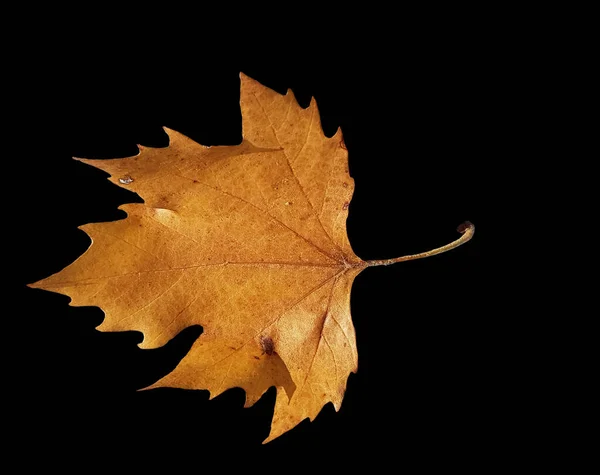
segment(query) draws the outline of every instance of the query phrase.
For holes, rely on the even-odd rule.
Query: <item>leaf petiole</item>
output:
[[[458,226],[457,231],[462,234],[460,238],[450,243],[435,249],[420,253],[390,259],[374,260],[366,261],[367,266],[373,266],[388,265],[396,263],[424,258],[440,254],[453,249],[469,241],[473,236],[475,231],[475,227],[471,222],[467,221]]]

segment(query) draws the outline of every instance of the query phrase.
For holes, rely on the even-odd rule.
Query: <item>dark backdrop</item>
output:
[[[491,45],[454,35],[376,50],[325,47],[265,58],[257,45],[254,56],[231,52],[214,61],[203,48],[183,50],[170,42],[124,50],[114,45],[79,49],[76,36],[42,53],[44,73],[27,91],[27,138],[19,152],[16,188],[20,213],[14,235],[16,320],[20,329],[14,340],[20,370],[14,386],[20,397],[19,424],[14,440],[59,459],[76,452],[92,463],[116,452],[141,464],[141,460],[199,462],[220,450],[255,454],[259,470],[263,459],[282,453],[344,461],[391,461],[399,467],[408,461],[445,466],[492,465],[503,442],[498,432],[503,410],[497,387],[494,304],[484,299],[487,283],[483,274],[482,246],[486,233],[482,194],[500,160],[502,85],[495,70]],[[140,333],[102,333],[94,330],[104,316],[97,308],[69,308],[68,298],[25,286],[65,267],[86,249],[89,241],[76,227],[87,222],[120,219],[119,205],[137,197],[107,182],[103,173],[74,161],[70,157],[111,158],[136,154],[136,145],[165,146],[168,141],[160,126],[171,127],[206,145],[238,144],[242,137],[239,103],[239,71],[282,93],[290,87],[303,107],[313,95],[318,101],[325,133],[331,136],[340,125],[349,151],[349,167],[357,185],[348,220],[348,234],[355,252],[363,259],[389,258],[430,249],[457,239],[456,226],[467,219],[478,227],[474,239],[464,246],[434,258],[365,270],[355,281],[351,302],[358,343],[359,371],[349,377],[345,399],[338,413],[328,404],[313,423],[306,422],[264,447],[260,443],[268,434],[275,394],[272,388],[253,408],[243,409],[243,392],[235,388],[209,402],[207,392],[170,389],[136,392],[173,368],[200,333],[200,328],[187,329],[161,350],[139,350]]]

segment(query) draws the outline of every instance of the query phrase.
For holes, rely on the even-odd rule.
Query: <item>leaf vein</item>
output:
[[[338,369],[337,360],[335,356],[335,354],[332,348],[325,335],[323,333],[323,338],[328,348],[331,353],[334,363],[335,377],[335,378],[337,382],[338,374]],[[331,388],[329,380],[327,380],[328,386]]]
[[[338,246],[333,240],[331,236],[326,231],[323,224],[312,203],[308,197],[305,190],[296,174],[294,169],[291,164],[290,159],[285,149],[278,138],[277,131],[274,127],[271,120],[264,107],[256,95],[253,92],[253,94],[263,113],[267,119],[273,132],[277,142],[281,148],[284,155],[286,157],[286,161],[292,175],[309,205],[322,230],[336,249],[343,254],[342,250]],[[316,109],[312,111],[311,119],[311,123],[309,127],[309,134],[316,111]],[[308,132],[305,141],[305,143],[302,148],[305,146],[308,139]]]
[[[157,269],[145,270],[92,278],[85,281],[66,281],[44,284],[44,288],[75,287],[79,285],[90,285],[97,284],[106,279],[109,279],[133,275],[157,272],[170,272],[180,270],[194,269],[204,267],[246,266],[262,268],[269,267],[331,267],[329,268],[343,267],[339,264],[334,264],[312,263],[313,262],[304,263],[267,261],[247,262],[234,262],[224,261],[226,262],[197,264],[186,266],[175,267],[164,269]]]
[[[290,231],[298,237],[316,249],[320,253],[326,257],[339,262],[338,259],[319,247],[314,243],[297,232],[297,231],[290,227],[274,216],[267,210],[263,210],[258,207],[257,206],[241,197],[235,195],[219,188],[214,187],[203,183],[199,183],[199,184],[214,190],[222,193],[235,199],[237,199],[264,213],[274,220],[277,223]]]
[[[155,338],[151,341],[156,342],[161,335],[165,333],[165,332],[176,320],[184,311],[191,307],[195,301],[199,298],[199,295],[194,298],[181,310],[175,315],[167,325],[163,327],[163,328],[155,337]]]
[[[317,291],[333,279],[338,277],[344,270],[341,271],[329,277],[306,293],[287,308],[280,313],[274,319],[270,321],[262,328],[251,337],[246,340],[241,346],[237,348],[221,359],[204,368],[205,370],[218,364],[230,357],[248,344],[261,334],[264,330],[278,321],[288,312],[297,305],[307,298],[313,293]]]
[[[165,295],[172,288],[182,279],[186,272],[181,272],[181,275],[167,288],[161,291],[158,295],[145,305],[131,314],[128,315],[116,322],[119,323],[127,319],[132,317],[149,306],[154,302]]]
[[[298,390],[298,395],[302,389],[305,385],[314,364],[315,359],[319,349],[321,341],[323,338],[323,332],[326,320],[329,316],[329,309],[331,304],[332,298],[337,281],[341,272],[335,276],[335,279],[328,297],[328,300],[325,309],[325,313],[321,327],[319,339],[314,353],[305,376],[304,380],[302,384]]]
[[[138,249],[150,255],[160,262],[164,262],[163,260],[148,250],[141,247],[128,241],[125,239],[119,236],[111,234],[103,230],[95,229],[94,228],[94,232],[106,235],[122,241],[129,245]]]

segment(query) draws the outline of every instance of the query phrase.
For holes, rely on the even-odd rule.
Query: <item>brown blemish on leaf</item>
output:
[[[131,176],[127,175],[123,176],[124,177],[119,178],[119,183],[127,185],[133,182],[134,180]]]
[[[271,337],[265,335],[261,335],[259,340],[264,355],[265,352],[268,356],[272,356],[275,351],[275,345]]]

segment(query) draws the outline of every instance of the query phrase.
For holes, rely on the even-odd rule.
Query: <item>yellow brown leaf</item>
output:
[[[324,135],[314,99],[308,108],[301,108],[290,91],[284,96],[241,74],[242,144],[235,146],[206,147],[168,128],[169,146],[164,148],[141,148],[138,155],[122,159],[78,160],[108,172],[113,183],[139,194],[145,202],[120,206],[128,215],[120,221],[87,224],[81,227],[93,240],[88,250],[67,268],[31,286],[67,294],[75,306],[99,306],[106,315],[100,329],[106,331],[138,330],[144,334],[143,349],[162,346],[187,326],[198,324],[205,330],[175,369],[152,386],[209,390],[212,398],[234,386],[245,389],[247,407],[257,401],[271,385],[278,389],[269,441],[292,428],[306,418],[313,419],[327,402],[332,402],[336,410],[340,408],[349,374],[357,370],[356,339],[350,313],[350,293],[354,277],[368,265],[388,264],[399,260],[364,262],[353,253],[346,232],[346,218],[355,183],[348,173],[347,151],[340,130],[330,139]]]

